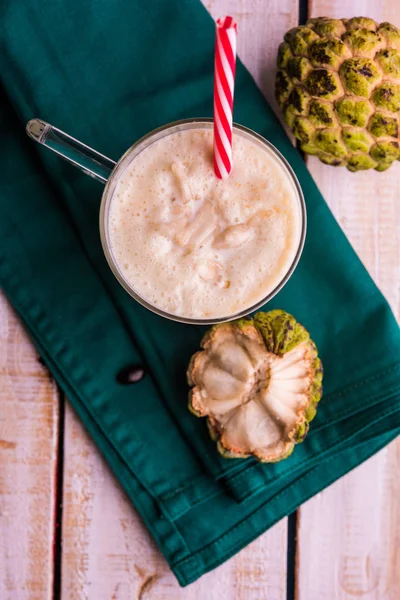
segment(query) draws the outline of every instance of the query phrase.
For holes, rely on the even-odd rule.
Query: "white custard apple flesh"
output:
[[[286,122],[299,142],[302,150],[306,153],[317,156],[322,162],[336,166],[345,166],[351,171],[370,169],[384,171],[396,160],[400,158],[399,120],[400,116],[400,30],[386,22],[379,24],[368,18],[337,19],[322,17],[308,20],[305,25],[288,30],[279,48],[277,64],[276,96]]]
[[[297,443],[303,440],[308,431],[309,423],[315,416],[318,403],[322,394],[322,365],[315,345],[306,329],[289,314],[281,310],[274,310],[267,313],[257,313],[255,317],[217,325],[211,328],[201,342],[202,349],[192,357],[188,370],[188,382],[192,387],[189,397],[189,410],[198,417],[206,417],[211,437],[216,441],[219,452],[227,458],[246,458],[252,456],[263,462],[277,462],[289,456]]]

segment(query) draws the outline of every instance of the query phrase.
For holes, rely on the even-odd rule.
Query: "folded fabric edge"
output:
[[[372,446],[370,441],[365,443],[371,446],[361,459],[349,460],[347,467],[339,476],[335,476],[312,489],[307,490],[308,480],[321,466],[315,466],[303,477],[301,482],[296,482],[286,493],[293,496],[292,488],[301,485],[302,493],[300,497],[293,500],[291,508],[283,511],[271,522],[267,522],[267,515],[270,508],[270,501],[265,502],[256,512],[263,511],[267,513],[262,527],[256,530],[249,528],[249,535],[241,537],[238,543],[227,547],[224,553],[220,555],[217,549],[223,541],[223,536],[199,552],[191,553],[184,539],[171,521],[161,517],[159,507],[125,465],[121,465],[119,455],[114,455],[115,451],[97,428],[96,424],[88,418],[84,407],[79,407],[74,402],[73,406],[88,431],[97,444],[112,470],[124,489],[160,548],[181,586],[185,586],[193,582],[206,573],[217,567],[246,546],[281,519],[295,510],[298,506],[370,457],[400,434],[400,422],[397,429],[392,431],[384,437],[379,438],[379,442]],[[251,515],[226,533],[230,534],[238,527],[246,524],[254,516]],[[327,463],[337,460],[337,456],[328,458],[323,464],[325,470]],[[284,494],[280,493],[272,500],[279,506],[279,500]],[[207,559],[203,558],[207,553]]]
[[[90,418],[84,406],[76,405],[76,398],[73,405],[91,436],[95,440],[114,473],[131,500],[149,530],[154,537],[159,547],[177,578],[181,586],[185,586],[191,583],[207,572],[214,569],[236,553],[308,499],[375,453],[400,433],[400,427],[388,435],[359,460],[349,464],[339,477],[335,476],[314,490],[303,491],[302,497],[294,502],[293,508],[285,511],[278,517],[258,530],[251,533],[246,539],[242,538],[238,544],[228,548],[225,554],[218,556],[218,552],[212,550],[220,544],[224,536],[214,542],[197,553],[191,553],[184,539],[172,521],[162,518],[160,508],[155,500],[151,498],[134,475],[125,465],[121,465],[121,459],[115,450]],[[212,559],[203,564],[203,553],[211,554]],[[307,472],[306,477],[313,474],[321,466],[316,466]],[[268,500],[257,512],[263,509],[268,510],[269,504]],[[325,461],[324,466],[338,457],[334,456]],[[240,523],[226,533],[229,534],[243,523]],[[244,525],[254,515],[250,515],[243,521]],[[400,405],[400,393],[395,399]],[[282,496],[281,492],[273,501]],[[304,488],[306,479],[302,478]]]
[[[320,408],[315,419],[312,424],[306,440],[336,423],[353,417],[376,405],[383,400],[392,396],[400,389],[400,360],[393,364],[372,374],[365,378],[357,379],[351,385],[322,397]],[[259,462],[251,458],[244,461],[231,460],[230,465],[219,472],[213,472],[212,475],[215,481],[225,484],[229,487],[231,482],[252,470],[257,471],[260,466]],[[345,404],[346,408],[339,411],[335,409],[330,410],[330,406],[339,398],[343,400],[351,396],[353,401]],[[321,415],[328,405],[328,409],[325,420],[321,419]]]
[[[284,491],[285,495],[291,497],[290,508],[280,509],[280,503],[283,493],[276,496],[272,501],[268,501],[264,504],[252,515],[227,532],[228,536],[233,530],[243,526],[249,526],[249,534],[241,537],[239,542],[235,542],[231,545],[225,544],[223,538],[221,538],[207,547],[180,562],[172,564],[172,568],[182,586],[190,584],[207,572],[219,566],[253,541],[283,518],[295,511],[299,506],[371,457],[397,437],[400,433],[400,421],[398,426],[389,433],[382,435],[373,443],[369,440],[360,445],[356,452],[352,449],[347,448],[337,455],[331,457],[320,465],[314,467],[304,475],[301,479]],[[329,471],[327,466],[341,459],[349,451],[349,457],[345,467],[338,476],[336,471],[333,475],[328,475]],[[259,518],[261,514],[265,515],[262,526],[254,528],[251,524],[252,516]],[[318,470],[321,470],[321,479],[311,487],[309,481],[314,476],[319,477]],[[268,511],[277,510],[277,516],[268,522]],[[225,546],[223,552],[217,551],[218,546]],[[293,488],[302,492],[296,497]]]
[[[195,506],[221,493],[230,493],[238,503],[254,496],[263,490],[265,486],[270,484],[290,472],[294,473],[302,468],[300,463],[291,468],[292,461],[296,454],[304,450],[308,447],[313,447],[318,433],[324,435],[323,428],[317,428],[315,433],[311,425],[311,430],[302,445],[297,447],[293,456],[287,459],[284,464],[289,467],[287,471],[280,472],[282,463],[274,464],[264,464],[252,462],[238,471],[227,472],[225,476],[215,479],[220,487],[210,489],[210,496],[196,496],[195,482],[190,482],[185,488],[181,488],[179,492],[180,499],[186,498],[180,510],[176,505],[176,498],[168,496],[158,498],[165,504],[171,517],[177,519],[183,515]],[[314,450],[314,459],[306,458],[310,463],[310,468],[326,454],[340,448],[347,440],[356,436],[365,428],[387,416],[388,412],[395,412],[400,409],[400,382],[398,374],[400,362],[374,376],[375,381],[384,381],[378,394],[371,393],[370,377],[348,388],[342,395],[345,400],[347,394],[354,396],[356,388],[360,407],[359,411],[341,415],[340,419],[331,421],[326,426],[339,426],[341,422],[348,425],[350,421],[354,425],[340,436],[336,434],[326,441],[326,445],[322,452]],[[366,413],[363,419],[361,413]]]
[[[169,517],[175,521],[182,517],[192,509],[217,496],[228,493],[239,503],[253,498],[264,491],[265,487],[278,482],[289,475],[295,477],[298,472],[302,470],[304,463],[299,462],[294,466],[281,473],[273,473],[270,477],[268,472],[274,465],[264,465],[260,463],[244,470],[239,474],[223,483],[220,479],[218,487],[209,485],[202,495],[196,494],[196,489],[189,486],[184,490],[179,490],[179,502],[174,502],[175,498],[161,497],[159,499],[163,506],[168,511]],[[340,453],[346,445],[350,443],[365,430],[378,425],[380,421],[400,412],[400,390],[396,395],[386,396],[379,405],[373,407],[375,413],[372,417],[370,413],[352,429],[351,433],[345,434],[333,443],[328,445],[322,452],[314,451],[311,458],[305,458],[310,469],[321,461],[327,459],[327,453],[331,456]],[[399,404],[391,403],[391,398],[398,398]],[[391,404],[387,408],[387,403]]]
[[[392,378],[388,387],[375,396],[370,396],[369,402],[357,412],[342,416],[339,420],[332,420],[314,431],[312,427],[310,432],[303,443],[302,447],[295,448],[294,452],[299,452],[301,448],[313,447],[317,436],[324,436],[324,430],[329,427],[329,434],[333,427],[340,427],[341,423],[355,422],[356,425],[331,441],[327,441],[322,452],[314,452],[314,458],[310,459],[310,466],[336,447],[340,447],[343,443],[355,436],[366,427],[386,416],[390,412],[395,412],[400,408],[400,382],[396,375],[396,379]],[[267,484],[271,483],[284,474],[278,471],[279,465],[269,465],[268,472],[266,466],[255,463],[230,476],[225,478],[224,483],[240,503],[258,493]],[[360,401],[364,401],[368,387],[368,380],[363,387],[359,387],[360,395]],[[284,463],[289,466],[296,455],[295,454]],[[302,465],[298,464],[293,467],[293,473]]]
[[[256,515],[253,513],[229,530],[220,538],[196,553],[192,553],[189,549],[179,530],[171,519],[162,517],[160,507],[156,500],[149,495],[132,472],[122,461],[117,450],[113,448],[74,393],[70,393],[69,398],[73,406],[114,472],[152,534],[182,586],[188,585],[206,572],[211,570],[222,563],[257,537],[276,522],[291,512],[303,502],[365,460],[398,435],[400,427],[386,435],[385,439],[368,451],[361,458],[348,462],[345,470],[332,478],[307,490],[307,478],[313,474],[320,466],[314,467],[286,492],[289,496],[292,489],[301,486],[302,494],[293,500],[292,507],[283,511],[273,521],[268,522],[268,510],[271,505],[268,501],[259,508],[256,513],[267,511],[262,527],[256,528],[250,523]],[[57,371],[41,345],[39,340],[33,335],[34,342],[55,374],[57,380],[68,394],[68,386],[61,375]],[[249,534],[242,534],[239,541],[230,546],[223,540],[238,528],[249,525]],[[220,554],[213,549],[225,546],[224,551]],[[394,403],[400,403],[400,392],[394,399]],[[323,465],[335,459],[329,458]],[[282,492],[277,497],[282,497]],[[275,497],[272,502],[277,502]]]
[[[90,418],[84,406],[71,402],[87,430],[98,446],[114,474],[119,481],[154,538],[182,587],[188,585],[223,563],[254,540],[277,522],[295,510],[304,502],[347,473],[377,452],[400,434],[400,410],[397,428],[379,437],[373,446],[370,441],[364,443],[363,447],[369,445],[369,450],[360,458],[358,454],[356,459],[350,457],[346,467],[338,477],[338,473],[312,488],[307,489],[309,479],[320,469],[327,473],[327,463],[332,463],[348,451],[348,448],[323,461],[323,466],[319,465],[313,467],[298,481],[277,495],[228,531],[220,538],[194,554],[190,551],[178,528],[171,520],[162,517],[159,505],[147,492],[125,464],[121,463],[121,459],[115,450]],[[262,527],[255,529],[251,524],[248,535],[242,535],[239,542],[230,545],[225,543],[225,539],[233,532],[246,524],[254,518],[258,518],[261,512],[265,513]],[[303,490],[299,497],[292,499],[291,507],[283,511],[269,523],[267,514],[271,509],[271,502],[279,508],[281,498],[285,495],[294,496],[294,488]],[[226,546],[223,553],[219,554],[219,547]],[[400,392],[395,400],[400,404]]]

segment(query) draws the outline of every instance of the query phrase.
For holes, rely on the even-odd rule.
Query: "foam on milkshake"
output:
[[[301,215],[296,191],[289,176],[270,150],[236,133],[233,137],[233,170],[226,180],[217,180],[213,170],[213,131],[195,128],[170,134],[152,143],[133,159],[121,175],[110,203],[108,222],[110,250],[124,279],[139,296],[159,309],[177,316],[196,319],[227,318],[255,305],[270,293],[289,270],[298,249],[301,232]]]

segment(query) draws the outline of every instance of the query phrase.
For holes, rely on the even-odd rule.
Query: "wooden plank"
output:
[[[0,599],[5,600],[51,600],[53,588],[53,548],[55,525],[55,498],[59,408],[56,388],[44,368],[38,361],[38,355],[4,296],[0,294]]]
[[[128,600],[132,599],[209,600],[223,598],[227,600],[284,600],[286,596],[286,555],[287,523],[286,518],[228,562],[182,591],[160,553],[155,547],[142,523],[111,475],[71,410],[67,408],[65,426],[63,525],[62,600],[74,600],[78,598]],[[240,31],[238,46],[239,54],[268,98],[272,101],[276,53],[276,48],[286,30],[297,24],[298,0],[269,0],[268,5],[268,33],[264,0],[208,0],[205,4],[214,17],[232,14],[238,20]]]
[[[238,34],[237,47],[238,55],[252,75],[273,109],[279,112],[274,95],[274,88],[276,69],[277,47],[283,40],[284,33],[289,29],[298,25],[299,5],[299,0],[240,0],[201,0],[215,19],[227,15],[231,15],[236,19],[238,26]]]
[[[400,483],[398,475],[400,468],[400,441],[396,441],[361,466],[307,503],[299,511],[297,562],[297,600],[352,600],[359,598],[366,600],[398,600],[400,596]],[[382,174],[373,172],[353,174],[326,166],[311,158],[308,165],[331,208],[369,271],[386,296],[398,318],[400,314],[399,272],[400,268],[400,164],[393,165],[390,170]],[[324,15],[337,17],[368,16],[380,21],[388,20],[400,27],[400,6],[397,0],[355,0],[351,3],[343,0],[311,0],[310,5],[310,16]]]
[[[181,589],[163,557],[156,547],[141,520],[120,488],[71,409],[67,406],[65,428],[66,433],[64,465],[63,534],[62,600],[86,598],[101,600],[161,599],[170,600],[227,599],[234,598],[238,600],[283,600],[285,596],[286,529],[281,522],[234,558],[185,589]]]

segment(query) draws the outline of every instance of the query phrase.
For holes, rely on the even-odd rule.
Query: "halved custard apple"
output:
[[[258,312],[255,317],[217,325],[208,330],[201,343],[202,349],[192,357],[187,373],[189,385],[193,386],[189,396],[189,410],[198,417],[206,417],[211,437],[217,442],[219,452],[226,458],[244,458],[252,456],[263,462],[277,462],[289,456],[297,443],[303,440],[308,431],[310,421],[314,418],[322,392],[322,363],[318,356],[317,349],[308,332],[293,316],[281,310],[274,310],[266,313]]]

